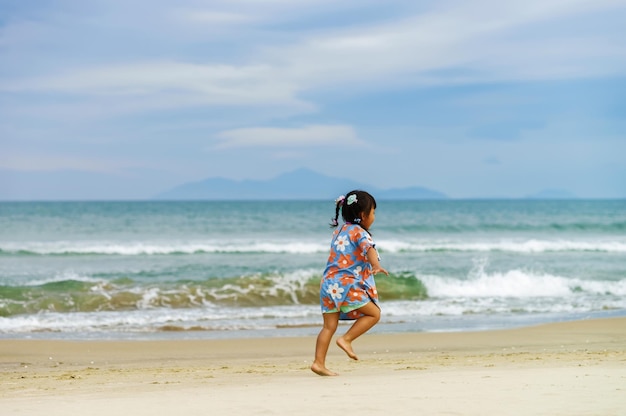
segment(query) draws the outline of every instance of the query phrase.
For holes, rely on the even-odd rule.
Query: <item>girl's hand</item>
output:
[[[387,270],[379,266],[373,268],[372,271],[373,274],[383,273],[388,276],[389,274]]]
[[[367,252],[367,258],[372,267],[372,273],[375,274],[379,273],[383,273],[388,276],[390,274],[385,269],[380,266],[380,263],[378,259],[378,255],[376,250],[374,247],[370,247]]]

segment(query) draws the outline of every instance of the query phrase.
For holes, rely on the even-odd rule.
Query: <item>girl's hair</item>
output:
[[[367,215],[372,209],[376,209],[376,202],[373,196],[366,191],[358,190],[353,190],[344,196],[340,196],[335,202],[336,206],[335,211],[335,217],[331,219],[331,227],[337,227],[340,209],[343,220],[347,223],[353,223],[360,224],[362,215],[365,214]]]

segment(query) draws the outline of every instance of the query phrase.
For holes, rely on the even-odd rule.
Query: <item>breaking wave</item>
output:
[[[165,243],[155,242],[102,242],[80,241],[58,241],[56,242],[4,243],[0,247],[0,255],[41,256],[51,255],[55,256],[70,255],[112,255],[127,256],[150,255],[181,255],[223,253],[244,253],[303,254],[326,253],[328,249],[328,242],[169,242]],[[445,240],[423,241],[399,240],[377,240],[379,250],[384,253],[413,252],[506,252],[529,253],[556,252],[593,252],[626,253],[626,241],[612,240],[587,241],[581,240],[551,240],[530,239],[526,240],[450,241]]]

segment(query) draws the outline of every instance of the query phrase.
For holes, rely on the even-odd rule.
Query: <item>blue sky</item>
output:
[[[0,4],[0,199],[144,199],[182,183],[213,177],[236,179],[266,179],[303,167],[331,176],[353,179],[380,188],[422,186],[440,191],[454,198],[523,197],[548,189],[562,189],[582,198],[626,198],[626,0],[427,1],[231,0],[218,1],[112,0],[3,0]]]

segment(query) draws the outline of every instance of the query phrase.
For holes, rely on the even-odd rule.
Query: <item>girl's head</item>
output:
[[[336,205],[336,210],[335,217],[332,219],[331,226],[336,227],[338,223],[340,209],[343,220],[347,223],[353,223],[360,224],[367,230],[370,224],[367,220],[376,208],[376,202],[373,196],[367,192],[359,190],[354,190],[343,196],[340,197],[335,201]],[[364,224],[363,219],[367,219]]]

